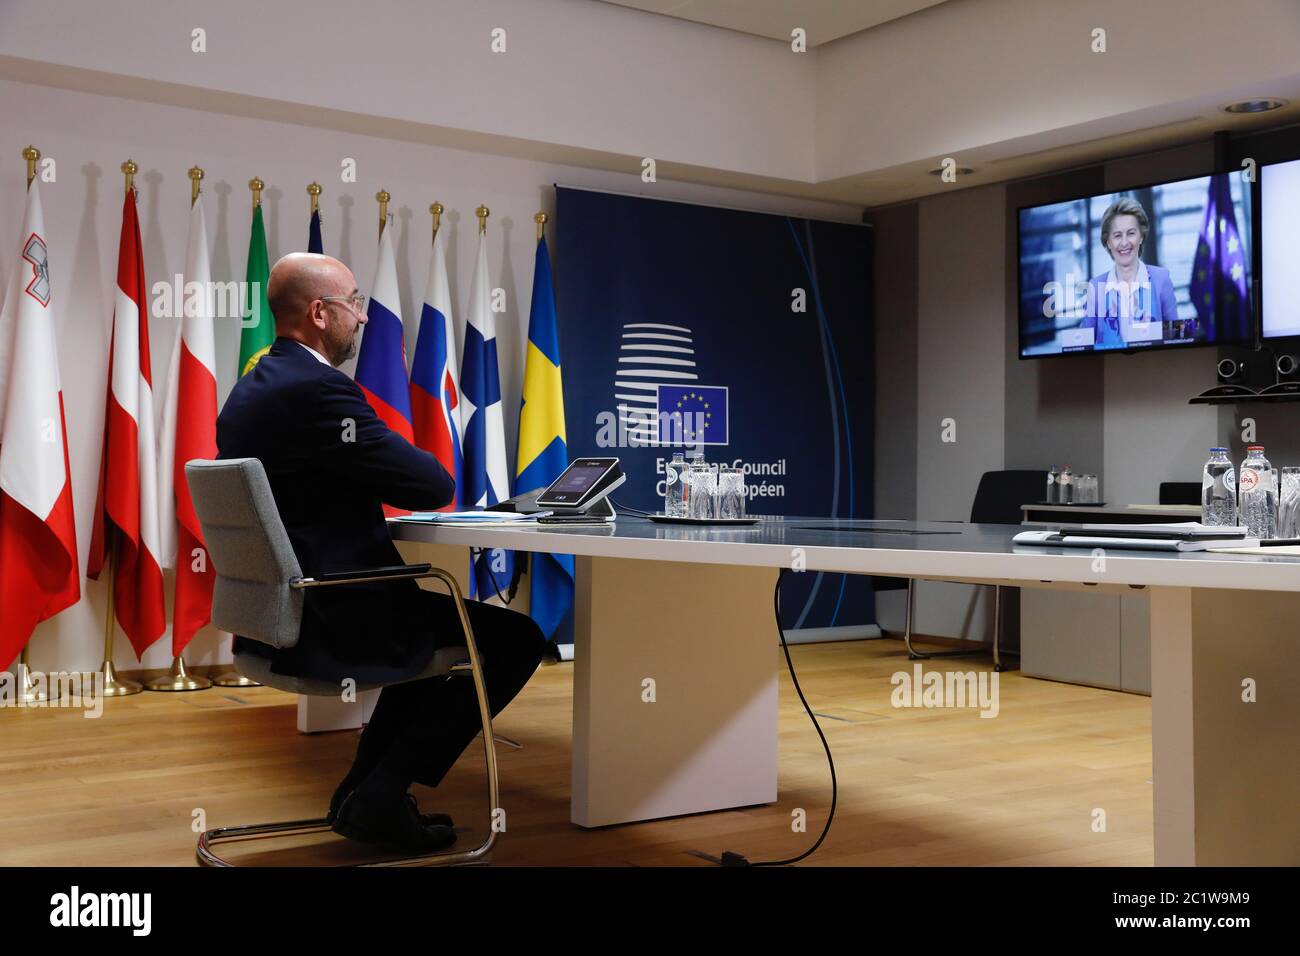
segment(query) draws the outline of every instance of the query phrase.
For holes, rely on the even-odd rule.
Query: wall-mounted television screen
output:
[[[1261,323],[1263,337],[1300,336],[1300,159],[1261,167],[1260,229],[1261,259]]]
[[[1240,174],[1224,174],[1148,186],[1018,210],[1020,356],[1024,358],[1083,352],[1122,351],[1252,341],[1251,276],[1251,190]]]

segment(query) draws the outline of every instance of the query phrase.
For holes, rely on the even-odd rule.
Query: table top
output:
[[[754,526],[733,527],[656,524],[640,517],[620,516],[615,523],[601,527],[453,527],[390,521],[394,540],[591,556],[787,568],[799,565],[806,570],[982,581],[1062,582],[1289,591],[1300,591],[1300,557],[1267,554],[1267,548],[1258,555],[1156,552],[1107,548],[1102,561],[1085,549],[1024,546],[1011,542],[1020,526],[964,523],[801,517],[766,518]]]

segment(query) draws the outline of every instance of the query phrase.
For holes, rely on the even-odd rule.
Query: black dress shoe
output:
[[[456,840],[456,833],[448,826],[422,826],[413,800],[403,800],[395,804],[376,805],[354,791],[342,802],[332,826],[333,831],[349,839],[416,854],[432,853],[452,845]]]
[[[435,826],[454,827],[454,820],[449,814],[435,812],[429,813],[419,813],[416,799],[413,794],[407,793],[407,799],[412,803],[416,810],[421,824],[426,827]],[[336,793],[332,799],[326,814],[325,821],[332,826],[337,818],[339,806],[345,798]]]

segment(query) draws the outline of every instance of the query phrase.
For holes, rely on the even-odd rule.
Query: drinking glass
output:
[[[689,494],[688,505],[688,517],[696,519],[712,519],[715,515],[715,500],[717,493],[717,475],[707,463],[698,462],[691,465],[689,471],[690,483],[688,487]]]
[[[1291,538],[1300,537],[1300,466],[1286,466],[1281,469],[1279,496],[1277,534],[1281,538]]]
[[[725,519],[743,518],[745,513],[743,468],[735,466],[721,466],[719,476],[719,480],[717,517]]]

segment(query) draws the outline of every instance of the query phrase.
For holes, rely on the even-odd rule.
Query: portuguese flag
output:
[[[267,299],[267,284],[270,270],[262,209],[260,203],[254,211],[249,245],[244,296],[244,307],[240,343],[238,372],[241,377],[249,372],[257,362],[269,349],[275,338],[274,321]]]

